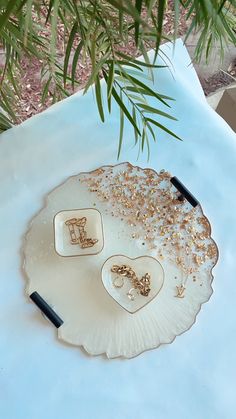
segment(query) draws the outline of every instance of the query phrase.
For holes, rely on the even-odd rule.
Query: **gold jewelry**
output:
[[[77,244],[77,240],[78,240],[76,235],[75,232],[75,226],[77,222],[77,219],[75,218],[72,219],[68,220],[65,223],[68,227],[71,239],[71,244]]]
[[[124,279],[121,277],[116,277],[115,279],[114,277],[113,283],[114,287],[118,288],[122,288],[124,284]]]
[[[134,287],[130,289],[136,289],[143,296],[148,296],[151,289],[150,286],[151,280],[150,282],[151,277],[149,273],[145,273],[140,280],[138,278],[135,272],[130,266],[126,265],[120,265],[122,266],[117,265],[113,265],[111,269],[111,272],[116,273],[121,276],[126,277],[130,280],[133,286]]]
[[[185,288],[183,284],[179,285],[181,286],[176,286],[177,292],[178,293],[174,296],[180,298],[184,298],[184,292],[186,288]]]
[[[87,238],[87,233],[85,230],[85,225],[87,221],[87,217],[84,217],[80,218],[73,218],[65,221],[65,223],[68,227],[71,239],[71,243],[72,245],[77,244],[79,244],[81,248],[85,248],[92,247],[98,242],[98,239],[95,239]],[[79,233],[79,235],[77,238],[76,231],[76,226]]]
[[[135,297],[133,292],[135,289],[136,288],[131,288],[128,292],[127,294],[128,298],[132,301],[134,301]]]

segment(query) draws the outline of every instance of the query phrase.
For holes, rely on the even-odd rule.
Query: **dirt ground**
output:
[[[220,70],[207,79],[200,78],[200,81],[202,85],[204,92],[206,96],[213,93],[219,89],[227,86],[233,83],[236,83],[236,62],[232,63],[231,67],[226,71]]]

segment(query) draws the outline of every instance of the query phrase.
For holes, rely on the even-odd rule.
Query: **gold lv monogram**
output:
[[[73,218],[66,221],[65,222],[69,230],[72,245],[77,244],[79,244],[81,248],[85,248],[92,247],[98,242],[98,239],[94,239],[90,238],[87,237],[87,233],[85,229],[86,221],[87,223],[87,218],[85,217],[81,217],[83,218]],[[77,237],[77,232],[79,233]]]
[[[185,288],[182,284],[180,286],[176,286],[177,292],[178,293],[174,296],[180,298],[184,298],[184,294]]]

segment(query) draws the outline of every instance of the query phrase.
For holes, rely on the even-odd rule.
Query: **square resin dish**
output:
[[[65,257],[90,255],[94,255],[99,253],[103,250],[104,242],[102,220],[101,214],[98,210],[91,208],[86,209],[79,209],[59,211],[54,218],[54,230],[55,250],[58,255]]]

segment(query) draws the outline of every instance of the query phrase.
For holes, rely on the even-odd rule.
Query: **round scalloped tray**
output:
[[[171,175],[163,170],[158,175],[154,170],[135,167],[128,163],[123,163],[115,166],[105,166],[89,173],[84,173],[71,177],[48,194],[45,205],[33,219],[26,234],[23,248],[24,256],[24,270],[28,280],[26,291],[28,295],[35,291],[39,293],[64,321],[58,332],[58,337],[66,342],[83,347],[90,354],[95,355],[105,353],[110,358],[121,356],[131,358],[145,351],[173,341],[176,336],[186,331],[192,326],[203,303],[209,300],[212,293],[212,269],[217,262],[218,252],[215,242],[211,239],[211,227],[199,204],[194,209],[186,199],[182,199],[178,190],[170,183]],[[127,311],[110,296],[102,282],[102,266],[112,255],[123,255],[132,259],[150,256],[158,261],[164,271],[164,281],[157,295],[141,309],[132,314]],[[53,217],[62,210],[96,208],[101,213],[104,238],[104,246],[98,254],[91,254],[74,257],[62,257],[55,252]]]

